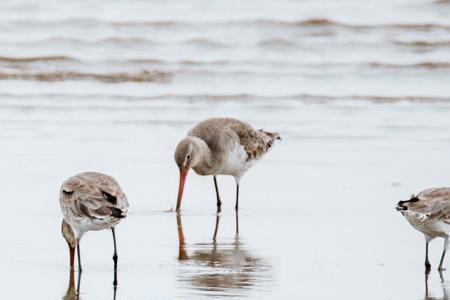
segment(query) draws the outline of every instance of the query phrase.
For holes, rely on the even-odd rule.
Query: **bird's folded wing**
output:
[[[83,214],[90,218],[94,218],[101,219],[105,217],[113,215],[113,210],[110,203],[106,201],[101,198],[89,198],[79,202],[78,205]]]
[[[239,126],[233,126],[232,128],[239,138],[240,143],[244,148],[248,156],[248,160],[258,159],[262,156],[269,150],[275,140],[267,132],[260,130],[256,130],[251,127],[252,126],[239,124]]]
[[[425,215],[427,219],[442,220],[450,223],[450,189],[446,188],[437,188],[435,189],[430,189],[423,192],[418,195],[418,199],[420,200],[407,207],[411,210],[417,213]]]
[[[74,216],[79,217],[87,217],[93,219],[101,219],[105,217],[110,216],[113,214],[110,203],[106,201],[101,197],[90,196],[87,198],[83,197],[76,191],[71,192],[71,191],[62,192],[61,194],[63,201],[67,203],[67,209],[69,209]]]

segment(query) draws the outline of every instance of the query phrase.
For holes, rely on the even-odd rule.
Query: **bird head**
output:
[[[197,139],[199,138],[191,137],[187,137],[180,141],[176,149],[174,157],[180,172],[180,177],[178,193],[177,204],[177,212],[179,211],[181,203],[186,177],[190,168],[195,167],[200,161],[201,151]]]

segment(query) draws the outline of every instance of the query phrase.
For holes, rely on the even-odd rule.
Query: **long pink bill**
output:
[[[179,212],[180,210],[181,203],[184,189],[185,181],[188,173],[188,169],[181,168],[180,171],[180,176],[179,187],[178,191],[177,204],[176,211]]]

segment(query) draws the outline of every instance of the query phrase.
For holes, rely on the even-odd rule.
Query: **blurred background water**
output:
[[[448,185],[450,165],[450,2],[445,0],[309,1],[163,1],[45,0],[37,1],[5,0],[0,2],[0,203],[2,208],[0,249],[0,297],[7,299],[60,299],[65,295],[69,278],[66,248],[58,230],[61,218],[57,198],[60,182],[78,172],[95,169],[117,177],[131,201],[130,217],[118,227],[119,253],[119,286],[116,299],[204,299],[230,297],[237,299],[291,299],[299,297],[349,299],[446,299],[447,280],[432,272],[426,289],[423,267],[424,240],[393,209],[396,202],[426,187]],[[244,178],[241,188],[240,234],[236,236],[233,204],[234,187],[232,178],[219,178],[225,210],[218,220],[215,215],[213,180],[190,174],[181,219],[168,212],[175,203],[178,171],[172,157],[176,144],[198,120],[218,116],[237,117],[265,129],[279,131],[284,141]],[[85,265],[80,288],[82,299],[112,299],[111,234],[101,232],[88,234],[83,241]],[[437,262],[440,247],[436,241],[434,258]],[[220,223],[217,241],[212,239],[216,226]]]

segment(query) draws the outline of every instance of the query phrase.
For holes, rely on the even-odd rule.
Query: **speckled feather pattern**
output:
[[[71,227],[78,239],[85,232],[91,230],[99,230],[113,227],[125,216],[129,205],[126,196],[115,179],[110,176],[94,172],[86,172],[71,177],[62,184],[60,192],[60,204],[65,220]],[[119,217],[118,212],[121,214]]]

